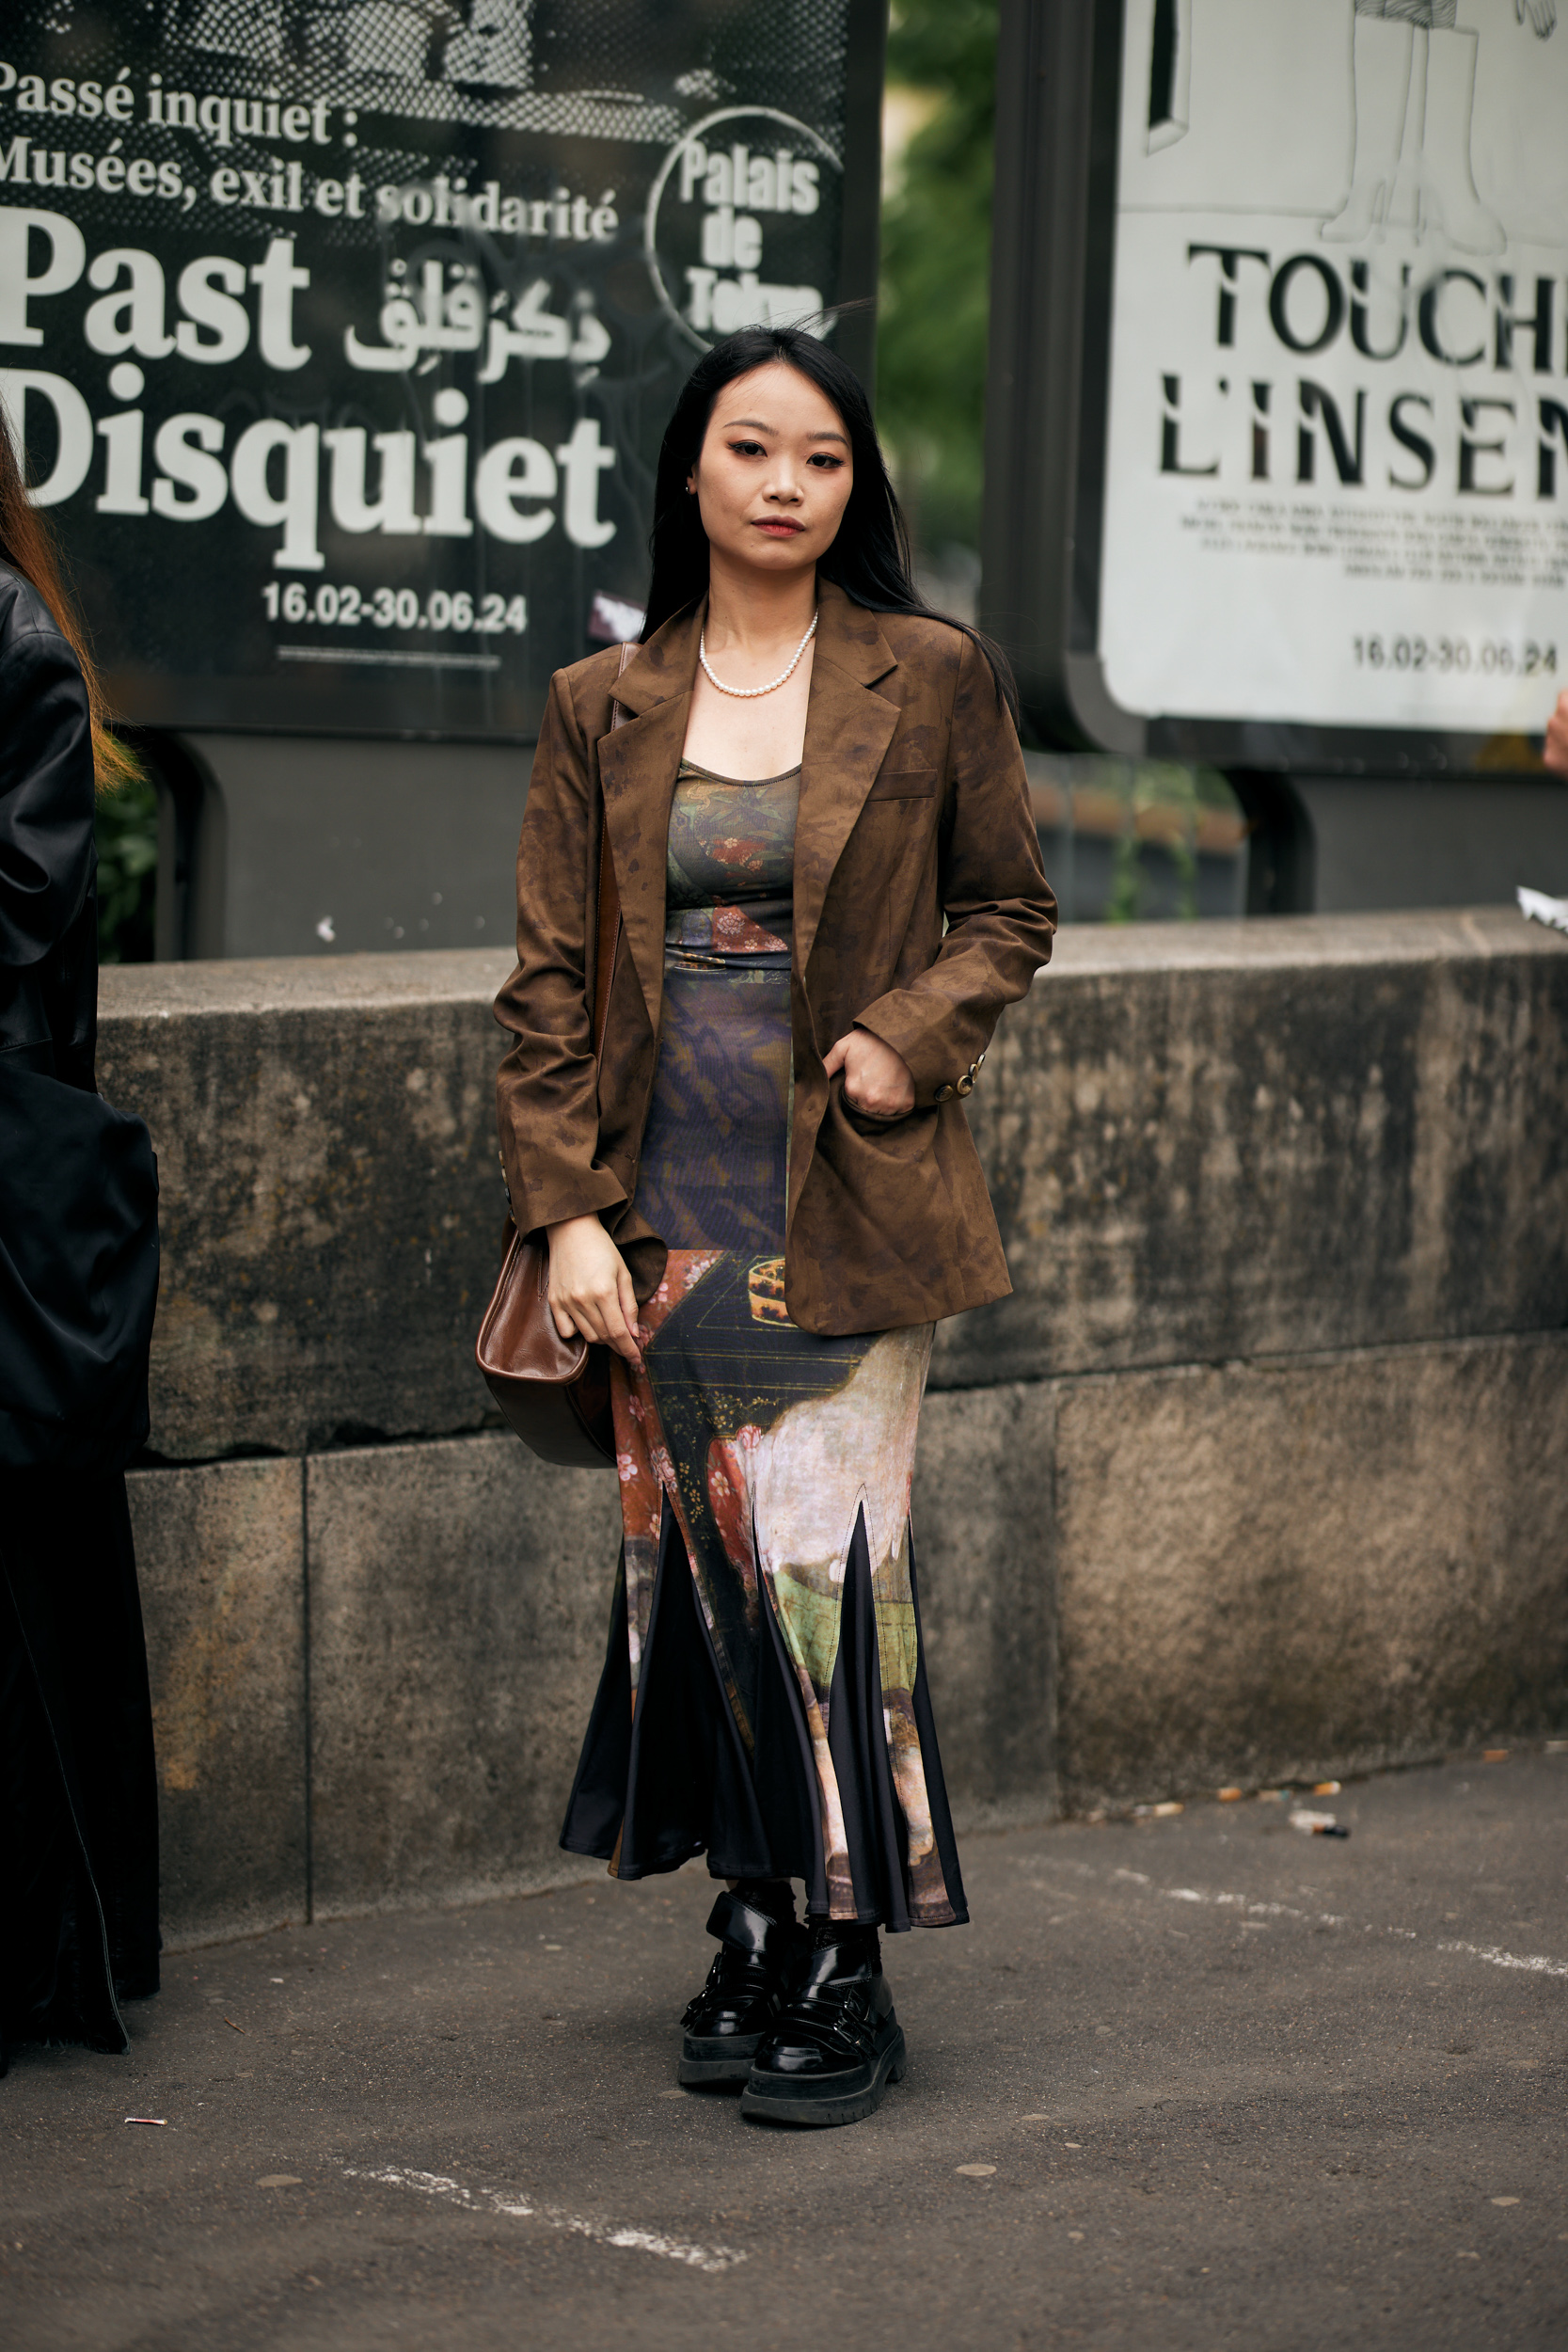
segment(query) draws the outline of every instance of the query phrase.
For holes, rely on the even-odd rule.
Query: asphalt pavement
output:
[[[28,2049],[0,2086],[0,2338],[18,2352],[316,2352],[802,2345],[845,2352],[1075,2345],[1135,2352],[1243,2345],[1259,2352],[1568,2346],[1568,2199],[1562,2108],[1568,2068],[1568,1753],[1519,1753],[1386,1776],[1304,1803],[1351,1827],[1348,1841],[1292,1830],[1287,1802],[1201,1803],[1148,1820],[970,1836],[961,1847],[974,1925],[887,1941],[887,1964],[911,2048],[910,2073],[867,2123],[809,2134],[742,2122],[733,2095],[675,2088],[676,2016],[707,1968],[702,1868],[631,1887],[596,1883],[466,1910],[315,1924],[168,1959],[163,1994],[130,2010],[131,2057]]]

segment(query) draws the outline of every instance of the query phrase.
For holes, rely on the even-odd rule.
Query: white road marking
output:
[[[1207,1907],[1243,1910],[1250,1920],[1287,1918],[1333,1929],[1354,1928],[1354,1923],[1346,1915],[1323,1912],[1312,1913],[1291,1905],[1250,1899],[1235,1892],[1204,1890],[1186,1886],[1158,1887],[1145,1874],[1118,1867],[1108,1874],[1114,1880],[1134,1883],[1167,1899]],[[1518,1955],[1497,1947],[1484,1947],[1460,1940],[1439,1939],[1434,1947],[1441,1952],[1472,1957],[1497,1968],[1568,1979],[1568,1962],[1542,1955]],[[1360,1932],[1411,1942],[1421,1942],[1418,1931],[1364,1921]],[[1070,1866],[1078,1875],[1092,1875],[1091,1866],[1076,1863]],[[1032,1883],[1042,1892],[1058,1892],[1040,1880]]]
[[[1295,1907],[1275,1902],[1251,1899],[1238,1894],[1181,1887],[1154,1889],[1168,1899],[1212,1907],[1241,1909],[1253,1918],[1288,1917],[1333,1927],[1342,1927],[1351,1924],[1343,1915],[1324,1913],[1311,1914]],[[1382,1931],[1399,1934],[1403,1931]]]
[[[533,2205],[515,2193],[483,2186],[471,2188],[454,2178],[395,2166],[364,2169],[346,2166],[346,2177],[410,2190],[453,2202],[466,2210],[538,2219],[546,2226],[619,2249],[647,2253],[712,2274],[731,2269],[748,2258],[743,2249],[693,2244],[638,2228],[573,2215],[555,2207]]]
[[[1519,1956],[1498,1947],[1483,1947],[1459,1941],[1441,1941],[1437,1948],[1442,1951],[1467,1954],[1500,1968],[1568,1978],[1568,1963],[1542,1956]]]

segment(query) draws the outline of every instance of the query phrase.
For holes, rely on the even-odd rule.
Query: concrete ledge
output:
[[[309,1902],[303,1489],[305,1466],[297,1460],[269,1460],[133,1474],[128,1483],[147,1636],[160,1789],[160,1837],[164,1930],[170,1947],[268,1928],[307,1916]]]
[[[560,1827],[604,1655],[620,1536],[618,1483],[611,1472],[565,1470],[539,1464],[509,1435],[314,1457],[309,1464],[314,1913],[320,1916],[560,1884],[603,1869],[560,1851]]]
[[[1062,1384],[1058,1397],[1054,1489],[1060,1625],[1059,1750],[1064,1803],[1072,1811],[1226,1785],[1334,1776],[1427,1758],[1488,1739],[1556,1731],[1568,1716],[1568,1334],[1277,1363],[1237,1364]]]
[[[1443,914],[1070,930],[1031,996],[1006,1018],[970,1108],[1003,1226],[1015,1295],[939,1332],[935,1387],[1557,1325],[1568,1318],[1568,942],[1498,908]],[[165,1285],[154,1355],[154,1449],[171,1460],[457,1434],[485,1426],[489,1402],[471,1367],[472,1337],[495,1277],[502,1201],[492,1132],[492,1077],[502,1045],[489,1009],[509,961],[489,951],[118,968],[103,974],[101,1067],[105,1093],[147,1119],[160,1152],[165,1191]]]
[[[1345,1774],[1568,1724],[1568,1333],[950,1391],[927,1400],[913,1502],[928,1672],[953,1807],[962,1828],[1011,1825],[1216,1787]],[[463,1901],[597,1876],[555,1842],[602,1660],[619,1532],[615,1479],[539,1465],[511,1437],[478,1437],[282,1461],[136,1473],[132,1483],[157,1709],[169,1933],[176,1946],[294,1918]]]
[[[1004,1227],[1015,1295],[940,1332],[913,1498],[930,1682],[959,1822],[1019,1822],[1219,1785],[1341,1773],[1568,1724],[1568,942],[1487,908],[1469,913],[1068,932],[1057,961],[1005,1023],[970,1107]],[[471,1339],[493,1279],[502,1202],[491,1141],[492,998],[507,959],[490,952],[131,968],[104,974],[101,1067],[106,1093],[148,1119],[161,1153],[166,1261],[154,1361],[154,1452],[169,1464],[131,1480],[158,1719],[167,1927],[174,1945],[309,1915],[463,1900],[584,1876],[554,1842],[601,1660],[618,1534],[614,1478],[547,1470],[487,1423]]]
[[[165,1269],[153,1350],[153,1450],[177,1460],[260,1448],[288,1453],[405,1434],[444,1434],[482,1425],[489,1402],[471,1361],[474,1334],[494,1281],[504,1205],[493,1134],[493,1079],[500,1044],[479,973],[505,975],[499,959],[452,954],[265,965],[129,966],[104,973],[99,1082],[111,1100],[147,1119],[159,1155]]]
[[[1001,1221],[1015,1292],[1009,1299],[942,1327],[932,1376],[946,1386],[1550,1327],[1568,1321],[1568,944],[1500,909],[1464,914],[1322,919],[1262,925],[1179,927],[1169,953],[1155,959],[1149,927],[1085,954],[1069,933],[1063,961],[1005,1021],[970,1109]]]
[[[1053,1456],[1056,1393],[1047,1383],[927,1395],[923,1410],[911,1509],[927,1675],[951,1803],[959,1824],[979,1828],[1045,1820],[1056,1811],[1055,1639],[1056,1603],[1049,1511],[1050,1466]]]

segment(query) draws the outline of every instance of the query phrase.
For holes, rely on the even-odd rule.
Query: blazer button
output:
[[[966,1074],[958,1080],[954,1090],[960,1097],[967,1097],[974,1089],[974,1078]]]
[[[952,1084],[944,1084],[936,1089],[934,1099],[937,1104],[942,1104],[952,1099],[956,1089]]]

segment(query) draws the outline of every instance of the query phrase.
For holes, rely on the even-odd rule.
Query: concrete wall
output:
[[[1005,1232],[1014,1296],[940,1333],[923,1433],[914,1515],[931,1674],[949,1782],[963,1818],[1000,1822],[1243,1781],[1356,1769],[1568,1721],[1568,943],[1495,910],[1069,932],[1027,1002],[1008,1015],[970,1107]],[[581,1873],[553,1842],[602,1652],[615,1544],[613,1479],[545,1468],[497,1429],[470,1359],[503,1209],[488,1117],[501,956],[454,953],[123,969],[104,974],[101,1068],[105,1092],[148,1119],[161,1155],[166,1264],[153,1373],[155,1464],[132,1476],[159,1719],[168,1928],[181,1941],[326,1911],[455,1899]]]

